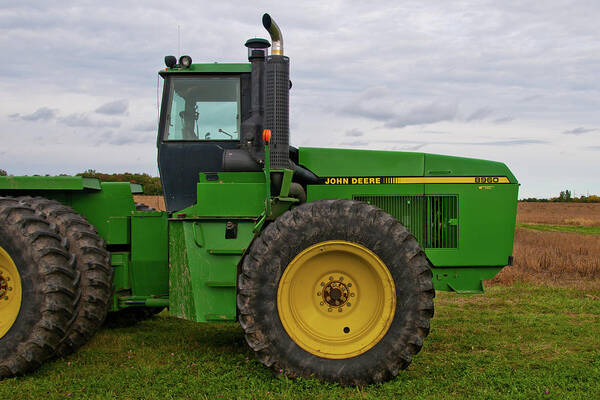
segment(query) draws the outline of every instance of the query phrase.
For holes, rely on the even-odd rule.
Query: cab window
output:
[[[198,76],[184,77],[174,76],[170,78],[169,99],[165,121],[164,140],[191,141],[228,141],[239,140],[240,122],[240,77],[214,77]]]

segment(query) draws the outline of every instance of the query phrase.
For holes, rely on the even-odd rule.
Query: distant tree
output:
[[[0,169],[0,176],[7,176],[7,171],[2,169]]]
[[[553,197],[549,199],[530,197],[532,198],[525,198],[518,200],[521,202],[565,202],[588,203],[600,203],[600,196],[596,195],[582,195],[579,197],[574,197],[570,190],[561,191],[558,197]]]
[[[571,202],[572,200],[571,191],[569,190],[564,190],[566,191],[561,191],[559,197],[557,201],[560,202]]]

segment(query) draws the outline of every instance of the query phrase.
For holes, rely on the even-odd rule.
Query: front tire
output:
[[[385,212],[365,203],[349,200],[323,200],[302,205],[283,215],[267,227],[254,242],[243,263],[238,283],[238,304],[240,319],[247,341],[262,363],[291,377],[314,377],[343,384],[362,385],[387,381],[410,364],[413,355],[418,354],[429,331],[429,321],[433,314],[433,289],[430,263],[416,240],[401,223]]]

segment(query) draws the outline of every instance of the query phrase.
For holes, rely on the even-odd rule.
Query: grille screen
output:
[[[289,58],[282,56],[272,56],[267,58],[265,69],[265,114],[264,127],[272,130],[272,136],[270,144],[270,156],[271,168],[276,169],[289,168],[289,83]]]
[[[387,212],[400,221],[416,238],[424,248],[458,248],[458,201],[457,196],[405,196],[357,195],[352,199],[366,202]]]

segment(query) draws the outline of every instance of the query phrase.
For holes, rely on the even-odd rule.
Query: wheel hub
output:
[[[13,325],[20,311],[22,291],[20,277],[16,265],[8,253],[0,246],[0,338],[4,336]]]
[[[339,280],[331,281],[325,284],[323,289],[322,294],[318,292],[322,297],[326,305],[333,307],[344,307],[347,303],[351,293],[349,290],[347,285],[343,283],[343,276],[339,276]]]
[[[367,248],[356,243],[336,240],[317,243],[307,248],[296,256],[288,265],[279,282],[277,299],[278,311],[282,325],[292,340],[302,348],[310,353],[324,358],[339,359],[354,357],[367,351],[378,343],[389,329],[395,313],[395,284],[388,269],[378,256]]]
[[[5,278],[2,271],[0,271],[0,299],[3,299],[10,289],[11,290],[13,289],[11,288],[9,289],[8,283],[9,277]]]

